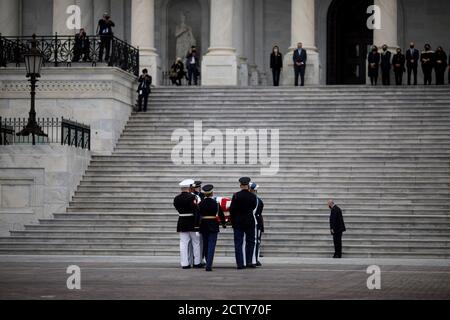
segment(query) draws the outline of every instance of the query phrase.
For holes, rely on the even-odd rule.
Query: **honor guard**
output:
[[[192,267],[189,261],[189,255],[188,251],[189,245],[192,241],[194,260],[194,267],[197,268],[202,267],[201,262],[200,233],[199,235],[199,209],[196,197],[190,193],[191,185],[195,182],[192,180],[184,180],[179,184],[181,189],[181,194],[175,197],[173,202],[174,206],[179,213],[179,217],[177,227],[177,231],[180,235],[180,253],[181,265],[183,269],[188,269]]]
[[[199,203],[205,199],[205,197],[204,193],[201,192],[202,181],[195,181],[192,186],[192,193],[197,196],[198,196],[199,200]]]
[[[253,260],[256,264],[257,267],[261,267],[262,265],[259,260],[260,256],[261,241],[262,233],[264,233],[264,222],[262,214],[262,212],[264,208],[264,204],[261,198],[257,195],[259,186],[255,183],[251,183],[250,186],[250,190],[257,198],[257,202],[258,202],[256,211],[255,212],[255,216],[257,224],[256,233],[257,231],[256,241],[256,245],[255,256]]]
[[[230,213],[234,234],[235,254],[237,266],[238,269],[243,269],[246,267],[255,268],[255,264],[252,263],[255,252],[256,238],[256,222],[254,212],[257,206],[257,197],[249,191],[249,184],[252,180],[248,177],[244,177],[239,180],[241,190],[234,195],[230,207]]]
[[[200,230],[203,240],[204,251],[206,254],[206,271],[212,271],[213,260],[219,231],[219,222],[216,217],[219,217],[221,226],[226,227],[225,217],[221,207],[213,197],[213,185],[205,185],[203,188],[205,199],[200,203],[199,208],[201,220],[200,225]]]

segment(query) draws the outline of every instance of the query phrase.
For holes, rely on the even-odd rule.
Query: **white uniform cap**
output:
[[[185,180],[184,180],[178,185],[183,188],[191,187],[191,185],[195,183],[195,181],[191,179],[187,179]]]

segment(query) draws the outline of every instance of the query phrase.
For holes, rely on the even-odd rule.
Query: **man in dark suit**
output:
[[[341,209],[336,205],[333,200],[329,200],[328,205],[331,211],[330,218],[330,230],[333,237],[335,252],[333,258],[342,258],[342,235],[346,230]]]
[[[257,266],[253,263],[253,259],[256,242],[256,223],[254,213],[257,207],[257,197],[251,193],[249,185],[252,179],[246,177],[239,179],[241,191],[238,192],[233,196],[229,211],[234,233],[235,255],[236,259],[237,269],[254,268]],[[243,250],[243,245],[244,239],[245,237],[245,250]]]
[[[417,75],[418,63],[420,56],[419,50],[415,49],[415,45],[412,41],[410,44],[410,49],[407,50],[406,54],[406,58],[408,77],[408,85],[411,85],[411,73],[415,74],[414,75],[414,85],[417,85]]]
[[[301,86],[304,86],[304,82],[306,66],[307,58],[307,53],[305,49],[303,49],[302,43],[298,43],[297,48],[294,52],[293,57],[294,68],[295,74],[295,86],[299,86],[298,80],[299,75],[301,79]]]
[[[402,85],[403,75],[405,71],[405,64],[406,60],[405,56],[402,52],[401,48],[397,48],[397,53],[393,56],[392,63],[395,75],[396,86],[397,85]]]
[[[151,93],[152,77],[148,74],[148,70],[144,68],[142,76],[141,74],[138,81],[139,83],[137,93],[138,91],[138,112],[142,111],[147,112],[148,100],[149,94]]]
[[[198,79],[199,73],[198,69],[200,64],[196,46],[192,46],[186,57],[186,64],[188,72],[188,85],[191,86],[192,84],[192,80],[194,80],[194,85],[197,86],[198,84]]]
[[[391,53],[388,49],[388,47],[385,43],[382,48],[381,59],[381,65],[382,79],[382,83],[385,87],[390,85],[390,80],[391,60]]]

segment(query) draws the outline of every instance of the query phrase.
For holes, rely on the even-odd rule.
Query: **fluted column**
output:
[[[81,11],[81,28],[83,28],[86,30],[87,34],[94,34],[93,11],[93,1],[95,0],[75,0],[75,4],[79,6]]]
[[[60,35],[68,35],[72,34],[76,31],[67,28],[67,22],[69,15],[67,12],[68,7],[75,4],[75,0],[53,0],[53,33],[57,33]]]
[[[19,24],[20,20],[19,13],[20,5],[20,1],[16,0],[0,0],[0,33],[5,36],[20,36],[20,28]]]
[[[132,45],[139,47],[140,51],[140,65],[141,69],[146,68],[148,69],[149,73],[153,78],[153,84],[159,84],[161,70],[160,67],[160,60],[155,48],[154,38],[154,31],[155,11],[154,0],[132,0],[132,16],[131,37]]]
[[[238,82],[239,86],[248,86],[248,61],[245,52],[244,41],[245,43],[245,33],[249,31],[244,27],[244,18],[249,19],[246,11],[244,2],[249,0],[234,0],[234,4],[233,25],[234,28],[233,33],[234,46],[236,49],[238,60]]]
[[[233,11],[234,1],[228,0],[211,0],[210,39],[210,47],[207,54],[204,56],[202,64],[202,85],[208,86],[215,85],[227,85],[234,86],[238,85],[238,76],[237,71],[238,65],[238,61],[235,48],[233,46]]]
[[[319,55],[315,40],[315,0],[292,0],[291,5],[291,46],[288,53],[286,54],[284,63],[285,69],[283,73],[283,85],[294,85],[294,75],[293,52],[297,48],[297,42],[302,42],[303,48],[307,51],[308,57],[306,71],[305,81],[307,85],[315,84],[319,84]]]
[[[398,46],[398,24],[397,26],[398,19],[397,4],[397,0],[375,0],[374,4],[380,8],[381,18],[381,29],[374,29],[374,44],[378,46],[385,44],[391,49],[396,49]]]

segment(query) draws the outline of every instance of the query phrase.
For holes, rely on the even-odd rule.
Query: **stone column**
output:
[[[95,0],[75,0],[75,4],[79,6],[81,11],[81,28],[85,29],[88,35],[94,34],[93,11],[93,1]]]
[[[207,53],[203,58],[202,67],[202,85],[207,86],[221,85],[232,86],[238,85],[238,61],[235,48],[233,46],[233,7],[234,1],[226,0],[211,0],[210,38],[210,47]]]
[[[394,55],[398,46],[398,34],[397,21],[398,17],[397,6],[397,0],[375,0],[373,4],[380,8],[381,29],[374,29],[374,38],[373,43],[378,47],[381,53],[381,48],[385,43],[393,55]],[[391,83],[394,83],[394,75],[391,71]],[[366,84],[370,84],[370,79],[367,74],[366,80]],[[368,63],[366,58],[366,71],[368,68]]]
[[[398,19],[397,0],[375,0],[374,4],[380,8],[381,12],[381,29],[374,29],[374,44],[380,47],[385,43],[391,50],[395,50],[398,46],[398,27],[397,23]]]
[[[69,15],[67,12],[68,7],[75,4],[75,0],[53,0],[53,33],[57,33],[60,35],[70,35],[74,34],[77,30],[72,30],[67,28],[67,22]]]
[[[122,0],[111,0],[111,15],[112,19],[115,23],[114,34],[116,37],[123,40],[125,37],[125,20],[124,11],[125,13],[124,1]]]
[[[315,0],[292,0],[291,17],[291,46],[284,59],[283,81],[283,85],[294,85],[294,72],[293,53],[296,48],[298,42],[303,42],[303,47],[307,52],[308,56],[306,70],[305,83],[308,85],[315,85],[319,84],[319,54],[315,40]]]
[[[244,2],[249,0],[234,0],[233,29],[233,34],[234,46],[235,46],[238,59],[238,82],[239,86],[248,86],[248,61],[245,52],[244,44],[245,40],[245,35],[248,31],[244,26],[244,18],[248,19],[247,12],[245,11],[245,7]]]
[[[0,0],[0,33],[4,36],[20,36],[20,1],[16,0]]]
[[[247,59],[248,65],[249,85],[254,86],[258,86],[258,76],[257,67],[255,61],[255,27],[254,0],[245,0],[245,17],[246,15],[245,24],[245,30],[246,28],[245,37],[245,52]]]
[[[160,59],[155,48],[154,39],[154,0],[132,0],[132,12],[131,41],[133,46],[139,47],[140,51],[140,69],[148,68],[149,74],[153,77],[153,84],[157,85],[160,81],[161,75]]]

